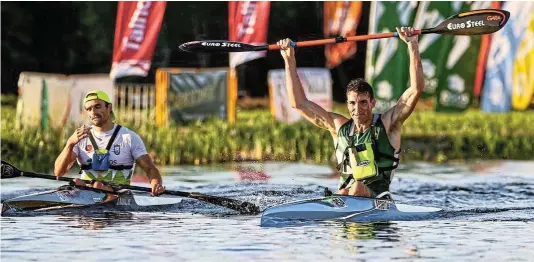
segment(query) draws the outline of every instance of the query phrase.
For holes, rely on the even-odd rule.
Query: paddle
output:
[[[205,202],[235,210],[243,214],[257,215],[261,212],[258,206],[252,203],[238,200],[215,196],[206,195],[195,192],[189,192],[165,190],[163,194],[185,197],[200,200]],[[66,177],[58,177],[51,175],[39,174],[20,170],[11,164],[1,160],[1,179],[4,179],[18,177],[26,177],[39,178],[53,180],[58,180],[70,182],[74,180],[74,178]],[[109,183],[105,183],[111,186],[114,190],[127,189],[147,192],[151,192],[151,188],[129,185],[120,185]],[[93,181],[82,180],[90,184]]]
[[[502,28],[507,23],[510,13],[504,10],[490,9],[483,9],[464,12],[447,18],[434,28],[422,29],[415,30],[417,35],[422,34],[464,35],[477,35],[494,33]],[[252,45],[244,43],[222,40],[207,40],[205,41],[196,41],[184,43],[178,47],[183,51],[190,52],[203,52],[207,53],[212,52],[219,53],[259,51],[268,50],[279,50],[280,48],[277,44],[265,45]],[[374,39],[398,37],[398,32],[388,32],[375,34],[343,37],[297,42],[290,44],[294,47],[299,47],[323,45],[354,41],[364,41]]]

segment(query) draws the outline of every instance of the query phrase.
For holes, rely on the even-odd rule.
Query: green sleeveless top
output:
[[[341,174],[339,185],[339,189],[346,188],[354,181],[353,176],[353,172],[350,166],[349,155],[349,146],[355,147],[362,144],[371,145],[373,155],[376,171],[374,176],[363,179],[364,184],[370,188],[375,194],[379,194],[385,191],[389,191],[389,186],[393,176],[394,171],[397,167],[399,162],[399,155],[392,146],[387,135],[385,128],[380,118],[381,114],[374,114],[371,127],[361,134],[354,134],[354,121],[351,119],[344,124],[338,131],[336,149],[336,155],[338,163],[337,167]]]

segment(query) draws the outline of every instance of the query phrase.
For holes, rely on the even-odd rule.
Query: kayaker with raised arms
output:
[[[334,141],[336,155],[338,163],[337,167],[341,174],[337,194],[371,197],[377,197],[381,194],[388,191],[395,170],[400,162],[401,134],[403,124],[413,111],[423,91],[425,83],[418,44],[418,37],[411,27],[396,28],[399,36],[408,46],[409,57],[410,87],[404,92],[395,105],[382,114],[372,113],[376,103],[372,87],[363,79],[355,79],[349,82],[346,89],[347,105],[351,118],[348,119],[343,115],[328,111],[311,101],[307,99],[297,72],[295,53],[290,39],[281,40],[277,43],[281,48],[281,54],[285,62],[286,84],[289,99],[292,105],[302,116],[315,125],[330,132]]]

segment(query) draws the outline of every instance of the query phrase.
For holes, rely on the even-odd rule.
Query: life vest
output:
[[[339,185],[339,189],[349,188],[355,180],[362,181],[372,190],[377,194],[389,190],[389,185],[393,176],[393,171],[398,167],[399,161],[399,155],[391,145],[384,126],[382,122],[379,114],[374,114],[371,127],[361,134],[354,135],[354,121],[351,119],[339,129],[338,134],[336,148],[336,155],[338,162],[337,168],[341,174]]]
[[[129,184],[129,180],[128,178],[116,180],[115,182],[114,177],[119,177],[123,176],[121,171],[121,176],[117,176],[117,173],[113,176],[109,170],[123,171],[124,170],[132,170],[134,167],[134,165],[112,165],[109,160],[110,155],[109,151],[113,143],[121,128],[121,126],[117,125],[105,149],[99,149],[97,144],[92,133],[89,133],[89,139],[94,149],[93,157],[90,160],[90,164],[82,164],[80,167],[80,174],[82,174],[82,170],[90,170],[96,172],[85,172],[84,176],[81,177],[84,179],[97,180],[109,182],[113,182],[119,184]],[[99,174],[106,174],[103,176]]]

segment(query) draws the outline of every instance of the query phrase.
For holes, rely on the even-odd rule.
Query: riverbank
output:
[[[157,128],[151,123],[139,126],[126,122],[120,123],[137,132],[144,140],[147,148],[158,165],[203,164],[237,161],[301,161],[322,164],[333,163],[333,143],[329,133],[314,126],[305,121],[293,124],[285,124],[274,121],[269,111],[264,109],[239,110],[237,124],[231,125],[222,120],[212,118],[203,122],[197,121],[182,125],[174,125],[164,128]],[[505,114],[488,114],[474,109],[461,114],[441,114],[430,111],[417,110],[406,122],[403,131],[402,143],[403,161],[419,160],[437,162],[478,159],[534,159],[534,134],[530,123],[534,123],[534,111],[512,112]],[[2,159],[28,170],[41,171],[51,171],[55,159],[74,130],[75,126],[67,126],[62,130],[41,130],[37,128],[15,129],[15,109],[11,106],[2,106],[2,135],[1,139]],[[337,104],[335,110],[342,113],[346,111],[343,104]]]

